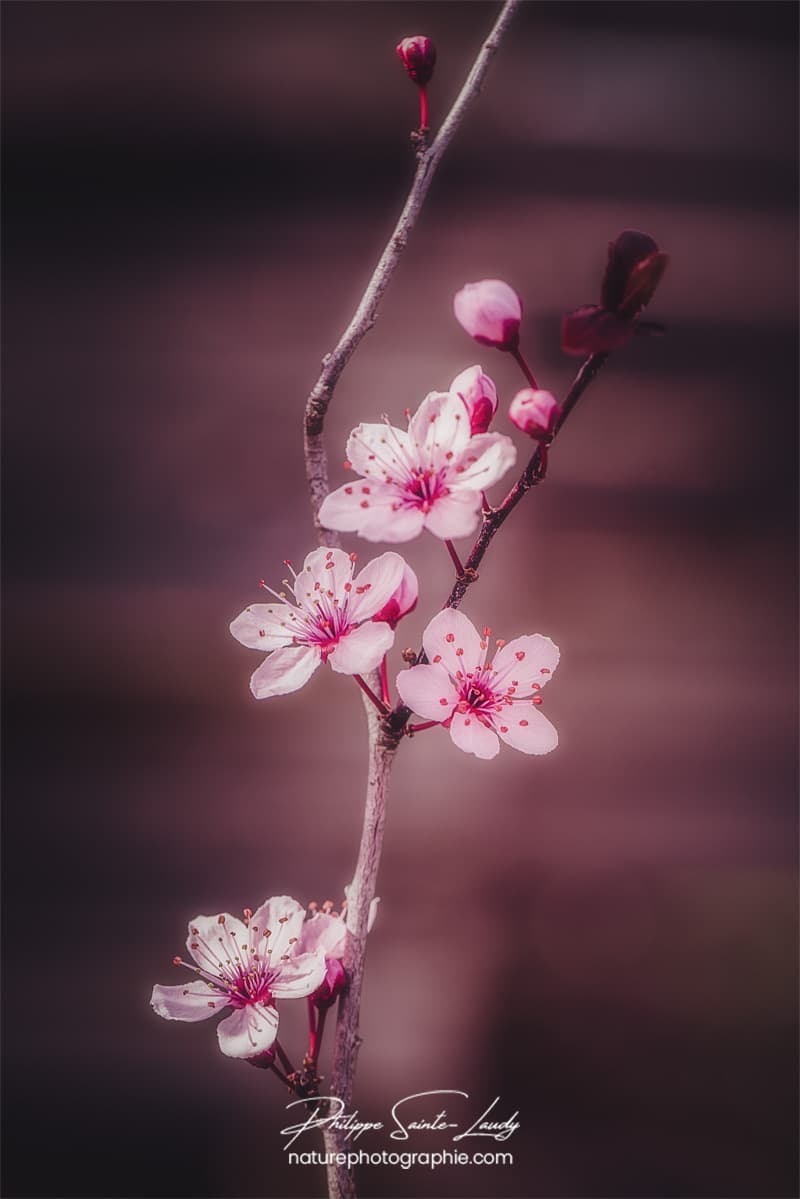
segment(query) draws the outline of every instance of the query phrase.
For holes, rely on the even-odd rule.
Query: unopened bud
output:
[[[470,418],[470,428],[472,436],[486,432],[497,409],[498,403],[496,388],[490,377],[484,374],[480,365],[476,365],[461,372],[452,382],[449,389],[451,393],[459,395],[466,407]]]
[[[518,347],[520,322],[522,317],[522,302],[517,293],[505,282],[498,280],[485,280],[466,285],[454,297],[454,314],[466,332],[479,342],[503,350],[514,350]]]
[[[397,52],[410,78],[420,86],[426,85],[432,76],[436,60],[436,50],[432,41],[427,37],[420,35],[404,38],[397,46]]]
[[[549,439],[553,432],[561,414],[561,407],[549,391],[526,388],[518,392],[510,403],[508,414],[510,421],[519,429],[536,440]]]

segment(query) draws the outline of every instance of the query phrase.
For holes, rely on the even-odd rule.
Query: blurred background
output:
[[[491,764],[463,755],[437,730],[403,745],[396,765],[365,994],[357,1108],[372,1121],[414,1091],[461,1088],[474,1098],[459,1120],[501,1095],[504,1116],[520,1110],[512,1167],[363,1172],[364,1196],[645,1197],[796,1195],[796,594],[797,6],[781,3],[526,3],[442,167],[378,319],[340,383],[327,427],[334,486],[351,426],[401,412],[478,360],[496,381],[504,407],[521,384],[510,359],[472,344],[450,315],[452,295],[466,280],[503,277],[525,296],[524,347],[542,383],[562,396],[578,364],[559,353],[559,314],[597,299],[608,241],[627,226],[649,231],[673,260],[648,314],[669,329],[614,356],[558,440],[547,481],[504,527],[463,610],[504,637],[541,630],[561,645],[562,661],[544,708],[561,733],[558,752],[537,761],[507,749]],[[321,670],[300,694],[257,704],[247,686],[258,659],[231,639],[227,623],[313,546],[299,438],[303,400],[351,313],[397,214],[410,177],[417,98],[394,53],[400,37],[425,32],[440,49],[429,101],[434,126],[450,104],[498,8],[484,3],[7,3],[3,6],[5,177],[5,1193],[9,1196],[321,1196],[323,1171],[288,1167],[280,1138],[286,1097],[272,1077],[220,1056],[211,1024],[167,1024],[147,1006],[153,982],[177,982],[170,964],[193,914],[254,907],[269,894],[338,900],[354,866],[365,774],[362,703],[351,681]],[[420,609],[400,627],[396,646],[414,645],[451,584],[445,549],[428,537],[405,548],[424,585]],[[287,1045],[300,1046],[305,1005],[282,1015]]]

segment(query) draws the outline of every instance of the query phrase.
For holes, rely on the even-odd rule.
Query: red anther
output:
[[[541,668],[540,670],[540,674],[547,675],[551,674],[551,670],[548,668]]]
[[[443,706],[448,706],[449,702],[447,698],[442,697],[439,702]]]
[[[175,966],[179,966],[183,964],[182,959],[178,956],[174,956],[171,963]]]
[[[258,580],[258,584],[259,588],[266,589],[266,584],[264,579],[263,578]]]
[[[347,486],[343,489],[345,490],[345,494],[350,495],[354,494],[353,493],[353,487],[351,486]]]
[[[433,664],[437,664],[442,661],[442,656],[437,654],[433,659]]]
[[[491,628],[487,626],[483,630],[483,637],[488,639],[491,635]]]
[[[503,639],[499,639],[495,641],[498,648],[502,648],[506,645],[506,641]]]
[[[349,582],[344,584],[344,588],[345,592],[350,592],[352,589],[352,583]]]
[[[404,415],[408,421],[411,419],[411,409],[408,407],[404,409]]]
[[[355,563],[357,561],[358,555],[357,553],[353,552],[349,554],[349,558],[351,562]]]
[[[220,925],[224,925],[225,923],[225,915],[221,913],[218,917],[218,924]]]
[[[532,703],[537,706],[543,704],[543,700],[541,696],[536,696],[532,698]]]
[[[292,564],[290,560],[285,559],[283,560],[282,560],[284,565],[288,566],[286,567],[290,567],[293,565]]]
[[[259,637],[265,637],[266,635],[266,631],[262,628],[263,629],[259,629],[258,633]]]
[[[522,727],[527,727],[528,725],[528,721],[523,719],[519,721],[519,725]]]
[[[195,936],[199,935],[199,929],[192,927],[190,930],[192,935]]]
[[[500,726],[500,732],[502,733],[506,733],[509,731],[508,726]]]
[[[371,494],[371,490],[370,488],[366,486],[362,486],[362,494],[366,494],[367,495]]]
[[[346,460],[343,464],[343,468],[346,470],[351,470],[352,468],[352,464],[350,461]]]
[[[362,500],[359,505],[363,508],[368,508],[370,503],[366,500]]]
[[[464,652],[463,648],[461,647],[460,647],[456,649],[456,655],[460,657],[461,656],[463,656]]]
[[[515,655],[516,659],[521,662],[525,657],[525,651],[517,651]]]
[[[329,550],[326,554],[326,560],[329,561],[332,559],[333,555],[333,551]]]
[[[455,637],[453,633],[448,633],[446,636],[446,641],[449,643],[454,643],[455,639]]]

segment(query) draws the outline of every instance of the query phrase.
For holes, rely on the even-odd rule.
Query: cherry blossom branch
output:
[[[517,481],[500,505],[493,509],[484,505],[481,528],[474,546],[443,607],[458,608],[468,588],[478,577],[477,570],[497,532],[526,493],[543,480],[548,458],[548,445],[540,443]],[[608,352],[596,352],[585,360],[578,372],[561,407],[561,413],[551,441],[556,437],[581,397],[609,357]],[[386,731],[399,737],[405,731],[412,710],[400,702],[386,720]],[[428,659],[423,651],[415,660],[423,665]]]
[[[402,211],[352,318],[334,349],[323,358],[321,372],[306,401],[304,438],[306,471],[315,526],[320,544],[329,546],[338,544],[337,535],[321,528],[318,517],[319,508],[329,491],[327,459],[322,437],[325,417],[338,381],[347,363],[365,335],[375,324],[379,304],[408,241],[408,237],[416,222],[438,165],[464,117],[469,106],[479,93],[490,63],[521,0],[506,0],[494,26],[481,48],[462,88],[431,146],[418,152],[416,173]]]

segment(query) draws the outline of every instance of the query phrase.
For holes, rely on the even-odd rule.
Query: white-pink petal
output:
[[[325,953],[319,948],[316,952],[293,953],[287,961],[274,962],[277,973],[270,982],[270,990],[275,999],[301,998],[312,994],[321,984],[325,976]],[[275,961],[274,951],[271,959]]]
[[[248,927],[250,942],[260,955],[267,947],[275,961],[289,951],[289,943],[292,938],[298,938],[302,929],[305,916],[305,909],[298,901],[288,896],[274,896],[266,901],[250,916]]]
[[[250,687],[252,694],[258,699],[291,693],[301,688],[308,680],[321,663],[321,654],[319,648],[302,646],[276,650],[251,676]]]
[[[447,671],[439,665],[427,665],[423,664],[401,672],[397,677],[396,686],[403,703],[426,720],[444,721],[449,717],[459,700],[458,693],[454,687]]]
[[[508,436],[498,433],[484,433],[473,436],[469,443],[447,476],[448,486],[454,487],[485,490],[503,477],[516,461],[516,447]]]
[[[532,705],[514,704],[495,718],[495,727],[504,741],[515,749],[528,754],[541,755],[551,752],[558,745],[558,733],[550,721]]]
[[[214,991],[206,982],[192,981],[184,985],[172,986],[154,985],[150,1002],[156,1013],[166,1019],[196,1022],[209,1018],[229,1004],[228,994]]]
[[[474,532],[480,520],[481,498],[479,492],[472,490],[451,490],[450,494],[436,499],[429,512],[425,515],[424,522],[426,528],[434,535],[444,540],[466,536]]]
[[[345,674],[361,674],[377,667],[394,642],[395,632],[387,623],[370,621],[357,628],[353,629],[340,639],[328,657],[328,662],[334,671]]]
[[[362,423],[353,430],[347,442],[346,451],[347,457],[355,471],[369,479],[379,482],[385,481],[387,476],[396,479],[407,474],[411,442],[407,432],[384,424],[368,424]]]
[[[343,597],[344,584],[352,579],[353,565],[347,553],[340,549],[329,549],[321,547],[307,555],[302,568],[294,582],[294,593],[298,603],[307,610],[313,611],[320,590],[330,591]]]
[[[320,508],[319,517],[323,527],[340,531],[355,532],[366,540],[377,542],[401,543],[416,537],[423,530],[424,516],[420,508],[404,506],[404,493],[398,484],[378,483],[370,480],[364,483],[356,479],[327,496]]]
[[[344,917],[323,912],[317,912],[306,920],[300,936],[299,947],[300,952],[307,953],[321,950],[326,957],[339,957],[343,955],[346,937],[346,922]]]
[[[251,1058],[269,1049],[276,1039],[278,1024],[278,1013],[274,1006],[260,1003],[252,1004],[235,1010],[216,1027],[220,1049],[226,1056],[242,1059]]]
[[[448,392],[432,392],[425,399],[412,417],[409,426],[409,435],[418,448],[415,453],[418,464],[423,467],[443,467],[458,457],[469,442],[471,432],[469,415],[459,397]]]
[[[348,619],[358,623],[369,619],[382,609],[402,583],[405,571],[410,569],[399,554],[389,551],[370,561],[353,580],[352,587],[348,597]]]
[[[484,725],[474,714],[469,712],[465,714],[456,711],[453,716],[450,728],[451,738],[457,747],[482,759],[493,759],[499,752],[499,741],[495,733]]]
[[[430,621],[423,634],[423,646],[429,662],[435,664],[436,657],[440,657],[443,665],[454,677],[458,671],[466,672],[476,669],[483,652],[481,648],[481,638],[476,629],[464,614],[455,609],[445,608]]]
[[[249,648],[266,652],[292,644],[297,620],[294,607],[276,602],[272,604],[253,604],[243,611],[230,625],[230,632],[242,644]]]
[[[238,953],[238,947],[247,943],[248,933],[246,926],[236,917],[227,912],[219,915],[207,916],[199,915],[189,922],[186,943],[187,949],[196,963],[204,969],[212,973],[217,973],[220,965],[229,959],[235,959]]]
[[[491,665],[496,674],[492,675],[492,686],[499,690],[505,690],[512,682],[516,683],[516,698],[528,696],[543,688],[551,677],[559,662],[559,649],[549,637],[539,634],[517,637],[498,650]]]

